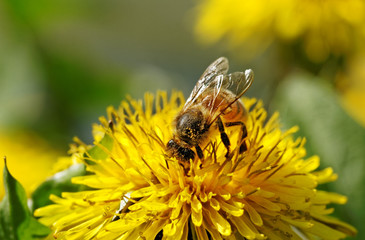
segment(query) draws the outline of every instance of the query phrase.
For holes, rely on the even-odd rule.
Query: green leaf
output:
[[[111,150],[114,141],[112,137],[107,134],[105,134],[103,138],[98,145],[96,145],[88,151],[88,152],[93,159],[103,160],[107,158],[108,154],[104,149]],[[102,146],[104,147],[101,147]]]
[[[74,192],[81,191],[87,189],[87,187],[83,185],[75,184],[71,183],[71,178],[77,176],[81,176],[86,175],[85,164],[75,164],[65,170],[57,173],[48,179],[44,182],[33,192],[31,197],[33,201],[32,210],[51,204],[53,202],[49,198],[50,194],[54,194],[60,197],[62,192]]]
[[[40,223],[34,218],[32,216],[28,208],[27,203],[27,197],[24,189],[21,185],[9,172],[5,160],[5,164],[3,172],[5,192],[5,196],[0,204],[0,239],[15,240],[27,240],[36,239],[47,236],[50,232],[48,228]]]
[[[280,85],[272,103],[275,110],[279,111],[281,115],[281,119],[285,129],[295,125],[299,125],[300,129],[298,136],[306,137],[307,141],[306,146],[308,156],[315,155],[319,155],[321,159],[321,168],[331,166],[339,176],[337,181],[326,186],[328,190],[338,192],[348,197],[348,203],[344,206],[336,206],[336,213],[339,218],[352,224],[358,229],[362,228],[365,221],[365,206],[363,202],[365,198],[365,191],[364,187],[365,181],[364,169],[365,149],[365,129],[355,122],[343,109],[334,89],[324,81],[314,77],[303,75],[293,75],[287,79]],[[364,233],[359,232],[358,239],[365,239]]]

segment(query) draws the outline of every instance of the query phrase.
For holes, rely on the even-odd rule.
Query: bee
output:
[[[246,92],[253,82],[253,71],[249,69],[244,72],[235,72],[227,75],[229,66],[228,61],[224,56],[215,61],[207,68],[198,81],[182,109],[174,119],[174,130],[172,139],[166,144],[166,152],[171,157],[175,157],[179,160],[185,162],[195,158],[196,154],[201,160],[204,156],[201,146],[206,143],[214,129],[218,129],[223,143],[227,150],[226,157],[230,155],[230,141],[224,127],[241,126],[242,132],[242,143],[239,150],[240,154],[248,149],[244,140],[247,136],[246,122],[248,114],[240,98]]]

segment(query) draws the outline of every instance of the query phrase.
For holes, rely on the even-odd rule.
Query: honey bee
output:
[[[240,153],[244,152],[247,148],[246,144],[244,140],[247,136],[247,132],[245,124],[248,113],[240,99],[251,85],[253,81],[253,71],[249,69],[244,72],[235,72],[227,75],[229,66],[228,61],[225,57],[221,57],[212,63],[205,71],[196,84],[182,109],[176,117],[174,121],[174,131],[172,139],[167,142],[166,150],[170,157],[175,157],[181,161],[186,162],[190,159],[194,159],[196,154],[201,159],[204,157],[201,146],[208,140],[214,128],[219,130],[221,139],[227,150],[226,158],[230,153],[230,141],[224,127],[241,126],[242,132],[242,143],[239,149]],[[196,153],[192,149],[195,148]]]

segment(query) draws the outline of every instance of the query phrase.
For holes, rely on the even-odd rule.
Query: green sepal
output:
[[[52,194],[59,196],[61,196],[62,192],[75,192],[85,190],[89,188],[83,185],[75,184],[71,183],[71,179],[76,176],[82,176],[86,175],[85,165],[80,163],[81,164],[75,164],[71,166],[67,169],[62,171],[55,174],[40,185],[38,187],[32,194],[31,196],[33,204],[32,205],[32,210],[51,204],[53,202],[48,198]]]
[[[26,192],[19,182],[11,175],[7,167],[6,161],[4,160],[5,164],[3,172],[5,195],[0,205],[0,239],[15,240],[27,240],[38,239],[47,236],[50,232],[49,228],[43,225],[36,220],[31,214],[28,208]]]
[[[89,150],[88,149],[88,154],[89,154],[91,158],[98,160],[104,160],[108,157],[108,153],[104,149],[111,150],[113,146],[114,140],[110,135],[106,134],[105,134],[103,138],[98,144],[94,146]],[[88,164],[93,164],[95,163],[87,160],[86,160]]]

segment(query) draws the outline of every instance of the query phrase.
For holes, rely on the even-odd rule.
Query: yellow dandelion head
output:
[[[230,47],[235,48],[243,45],[248,46],[246,54],[253,55],[266,49],[269,44],[276,40],[285,44],[298,44],[299,41],[301,47],[310,60],[317,62],[322,62],[330,55],[340,56],[352,53],[356,44],[362,46],[364,41],[365,17],[365,5],[364,1],[358,0],[351,0],[347,1],[337,0],[305,0],[301,1],[293,0],[278,0],[274,1],[256,0],[248,0],[244,1],[236,0],[225,1],[213,0],[204,0],[197,9],[198,15],[195,30],[197,35],[202,42],[207,44],[215,42],[223,38],[227,39],[230,43]]]
[[[331,239],[339,239],[356,232],[351,226],[328,216],[333,210],[326,205],[332,203],[344,204],[347,198],[338,194],[315,190],[318,184],[335,180],[336,176],[330,168],[315,172],[320,160],[316,156],[305,159],[304,139],[294,139],[292,133],[296,131],[296,127],[284,132],[280,130],[277,113],[269,118],[260,101],[253,99],[242,99],[248,111],[246,144],[248,149],[241,153],[240,149],[240,126],[225,129],[231,141],[231,154],[226,157],[226,148],[222,142],[219,132],[210,136],[210,141],[202,147],[204,158],[196,157],[184,166],[177,159],[166,154],[166,144],[172,137],[172,121],[184,104],[182,93],[174,91],[169,99],[166,92],[158,92],[155,98],[150,94],[146,94],[144,102],[130,99],[121,103],[118,109],[108,108],[107,118],[100,118],[101,125],[97,130],[104,132],[104,138],[95,142],[99,152],[95,154],[87,150],[83,160],[90,175],[72,178],[75,184],[83,184],[89,186],[92,190],[74,193],[63,193],[62,197],[50,196],[55,203],[37,210],[35,214],[40,217],[41,222],[50,226],[53,232],[50,238],[85,239],[221,239],[298,239],[303,235],[311,239],[315,236]]]

